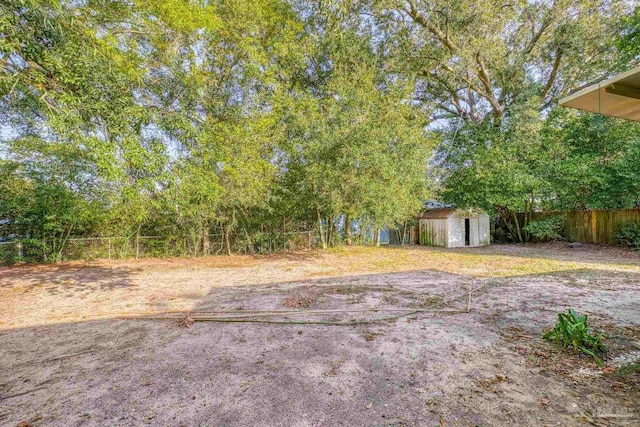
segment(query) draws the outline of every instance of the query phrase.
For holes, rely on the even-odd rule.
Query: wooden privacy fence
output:
[[[563,230],[565,237],[571,241],[587,243],[615,244],[615,235],[620,226],[628,222],[640,222],[640,209],[622,209],[618,210],[597,210],[550,212],[543,212],[535,213],[533,217],[536,220],[547,218],[551,216],[561,215],[565,216],[564,230]]]

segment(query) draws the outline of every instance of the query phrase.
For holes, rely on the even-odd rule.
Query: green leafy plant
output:
[[[558,216],[554,216],[541,220],[533,221],[526,226],[525,229],[527,231],[538,240],[557,240],[562,239],[561,231],[565,220],[565,216],[559,215]]]
[[[19,261],[18,253],[15,244],[7,244],[0,244],[0,266],[9,266],[13,265]]]
[[[22,257],[21,261],[28,263],[40,263],[46,261],[47,250],[47,246],[42,240],[36,239],[21,239],[22,249]]]
[[[640,222],[627,222],[620,226],[617,231],[615,235],[616,242],[621,245],[626,246],[633,249],[640,249]]]
[[[569,309],[567,313],[559,313],[557,322],[554,328],[544,333],[543,338],[550,341],[554,341],[563,347],[571,348],[575,351],[580,351],[594,358],[598,365],[602,365],[602,361],[598,356],[606,351],[606,347],[603,342],[604,336],[600,334],[592,335],[589,330],[587,322],[587,315],[578,315],[574,310]]]

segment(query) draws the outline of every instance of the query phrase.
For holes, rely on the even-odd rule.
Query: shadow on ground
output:
[[[634,385],[615,386],[590,359],[572,359],[569,371],[554,370],[564,359],[539,338],[541,330],[552,323],[557,312],[571,306],[593,314],[597,325],[607,322],[637,330],[640,320],[633,316],[640,301],[640,274],[607,270],[578,269],[498,278],[485,278],[427,269],[392,273],[369,274],[214,288],[196,302],[193,309],[325,309],[381,307],[466,308],[468,289],[472,289],[472,312],[455,314],[419,313],[392,321],[353,326],[195,323],[186,329],[174,321],[142,320],[103,320],[0,330],[0,424],[15,425],[24,420],[37,425],[219,425],[223,426],[420,425],[485,425],[500,426],[557,424],[574,427],[602,421],[598,413],[636,417],[640,389]],[[75,287],[79,291],[127,285],[132,270],[117,271],[93,284],[89,273],[61,268],[36,274],[32,280],[72,280],[67,274],[81,277]],[[550,353],[550,365],[532,364],[532,357],[541,359]]]
[[[9,289],[14,287],[17,280],[19,279],[21,291],[28,292],[41,289],[50,294],[70,296],[98,291],[108,291],[120,288],[133,288],[132,277],[141,269],[112,266],[106,267],[93,265],[71,264],[54,264],[50,265],[25,265],[0,269],[0,289]]]

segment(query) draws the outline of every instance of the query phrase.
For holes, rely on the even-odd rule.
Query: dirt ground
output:
[[[494,426],[640,426],[640,253],[592,245],[573,250],[560,243],[445,250],[420,247],[398,248],[355,248],[271,255],[179,259],[84,262],[0,269],[0,426],[44,426]],[[589,315],[590,326],[606,335],[609,351],[601,368],[590,358],[559,349],[541,339],[542,330],[554,324],[558,312],[571,308]],[[149,319],[153,313],[230,311],[236,316],[253,310],[322,311],[310,313],[238,318],[238,323],[201,322]],[[284,323],[252,323],[256,320]]]

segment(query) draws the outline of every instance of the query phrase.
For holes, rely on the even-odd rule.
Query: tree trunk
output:
[[[139,257],[139,241],[141,225],[139,223],[136,231],[136,259],[140,258]]]
[[[525,242],[527,242],[530,240],[529,237],[529,233],[526,228],[530,221],[530,213],[528,203],[526,203],[525,206],[524,220],[523,229],[523,237]]]
[[[378,247],[380,246],[380,242],[381,232],[380,228],[376,228],[375,235],[375,246]]]
[[[516,227],[517,235],[519,242],[524,243],[524,240],[523,240],[521,231],[517,214],[517,212],[513,211],[512,212],[512,213],[514,221]]]
[[[230,231],[230,226],[228,225],[224,227],[224,234],[225,244],[227,255],[232,255],[230,244],[230,235],[229,237]]]
[[[327,232],[327,245],[330,246],[332,245],[333,229],[333,223],[332,218],[333,217],[329,216],[327,218],[327,225],[328,223]]]
[[[244,232],[248,243],[247,244],[248,250],[250,254],[254,254],[255,252],[254,243],[246,227],[244,226],[243,225],[243,230]]]
[[[534,205],[535,201],[534,194],[531,194],[531,198],[527,205],[527,210],[525,219],[525,223],[524,227],[526,228],[529,223],[533,220],[534,210]],[[531,239],[531,234],[529,231],[525,230],[525,237],[526,241],[530,241]]]
[[[42,247],[44,248],[43,251],[43,256],[45,264],[48,260],[47,249],[46,239],[43,234],[42,241]]]
[[[198,235],[196,231],[194,231],[191,236],[192,237],[193,251],[193,258],[197,258],[201,243],[201,236]]]
[[[506,230],[511,236],[515,240],[517,240],[517,234],[514,229],[510,222],[510,210],[505,207],[496,206],[496,211],[503,223],[506,228]]]
[[[208,224],[209,223],[205,220],[203,221],[202,230],[202,244],[203,256],[208,256],[210,253],[210,242],[208,234],[209,229]]]
[[[404,245],[405,243],[406,238],[405,238],[407,230],[408,221],[406,219],[404,222],[403,230],[402,234],[401,245]]]
[[[344,224],[345,230],[345,235],[346,243],[347,247],[352,245],[352,240],[350,222],[350,218],[349,214],[345,214]]]
[[[319,232],[321,244],[322,249],[326,249],[327,247],[322,220],[319,208],[316,208]]]
[[[61,242],[59,250],[56,257],[58,263],[62,261],[62,253],[67,242],[69,238],[71,232],[74,227],[75,226],[71,225],[67,232],[66,237],[61,240]]]

